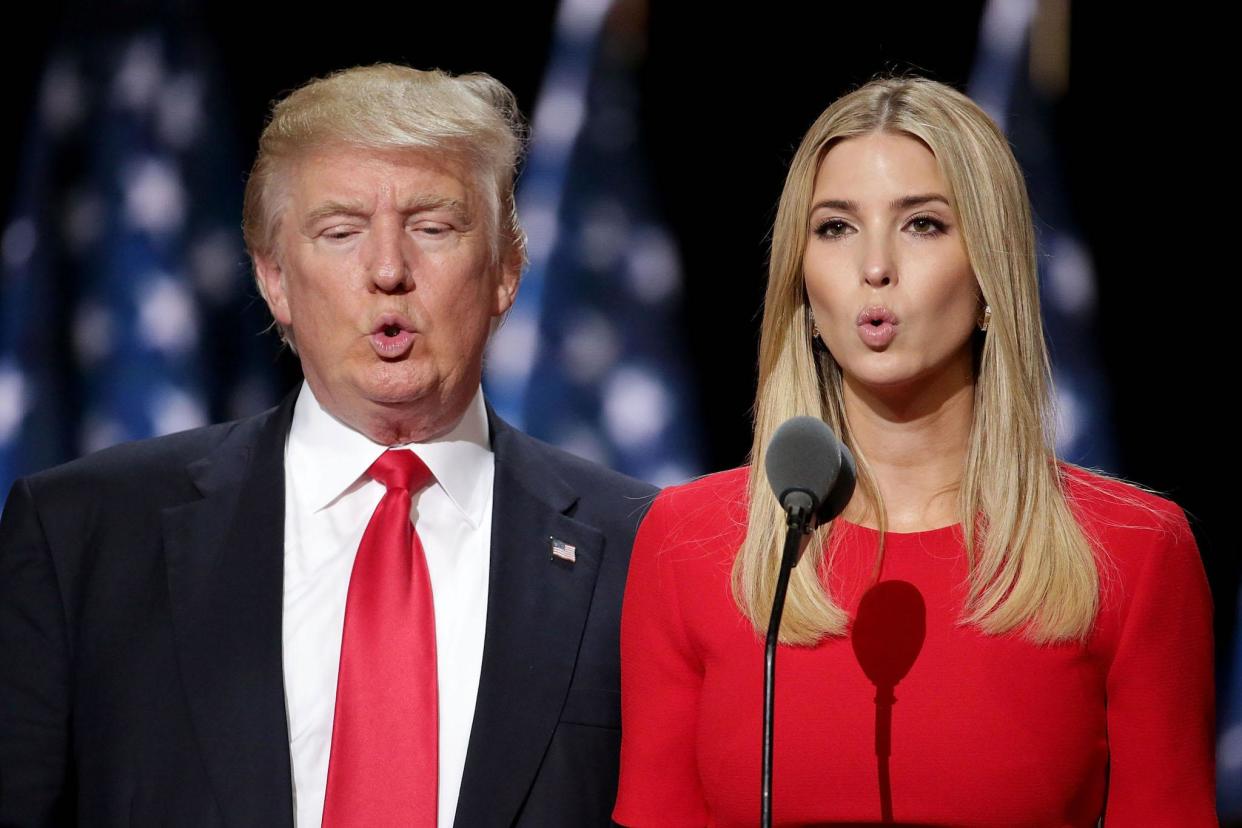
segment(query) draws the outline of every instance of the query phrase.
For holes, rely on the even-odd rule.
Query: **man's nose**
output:
[[[377,221],[372,229],[370,242],[372,248],[369,266],[371,280],[378,290],[386,292],[397,292],[409,290],[413,285],[413,258],[416,254],[414,246],[400,223]]]

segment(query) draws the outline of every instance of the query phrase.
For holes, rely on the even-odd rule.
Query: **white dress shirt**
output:
[[[328,770],[345,605],[353,562],[364,531],[386,489],[363,474],[386,448],[340,422],[322,408],[305,382],[297,400],[285,453],[285,546],[283,608],[283,667],[293,779],[296,828],[311,828],[321,825]],[[412,518],[425,551],[434,600],[439,698],[439,769],[438,826],[447,828],[453,823],[477,695],[483,649],[488,588],[494,464],[481,388],[458,423],[449,433],[430,442],[409,445],[434,474],[435,481],[412,499]]]

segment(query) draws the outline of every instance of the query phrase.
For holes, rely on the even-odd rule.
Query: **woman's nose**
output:
[[[894,258],[887,242],[877,239],[868,245],[863,263],[862,274],[863,280],[874,289],[892,284],[896,279],[896,274]]]

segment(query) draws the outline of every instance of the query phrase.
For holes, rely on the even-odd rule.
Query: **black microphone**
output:
[[[855,460],[850,452],[823,421],[816,417],[800,416],[789,419],[777,429],[766,451],[765,468],[769,483],[786,513],[798,523],[804,533],[842,513],[852,496],[856,479]]]
[[[762,754],[761,827],[768,828],[772,825],[772,770],[775,662],[780,626],[790,575],[805,547],[804,538],[818,525],[839,515],[849,502],[855,488],[856,468],[853,456],[824,422],[816,417],[800,416],[789,419],[776,430],[766,452],[765,469],[770,484],[786,515],[787,532],[766,639]]]
[[[838,442],[841,453],[841,463],[838,475],[827,497],[823,499],[815,517],[814,526],[821,525],[839,516],[845,509],[852,497],[855,490],[857,476],[855,459],[849,449],[842,443]]]

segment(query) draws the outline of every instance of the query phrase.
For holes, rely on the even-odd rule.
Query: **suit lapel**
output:
[[[212,455],[189,465],[188,470],[203,499],[164,510],[163,525],[170,597],[179,663],[193,725],[224,823],[292,826],[292,789],[282,670],[282,637],[284,502],[283,452],[297,391],[276,410],[239,424]]]
[[[457,826],[507,826],[512,823],[531,786],[554,731],[567,694],[604,549],[600,532],[567,516],[578,498],[550,467],[538,444],[500,421],[489,409],[495,458],[495,477],[489,593],[484,651],[479,690],[455,820]],[[574,563],[552,556],[553,539],[574,547]]]

